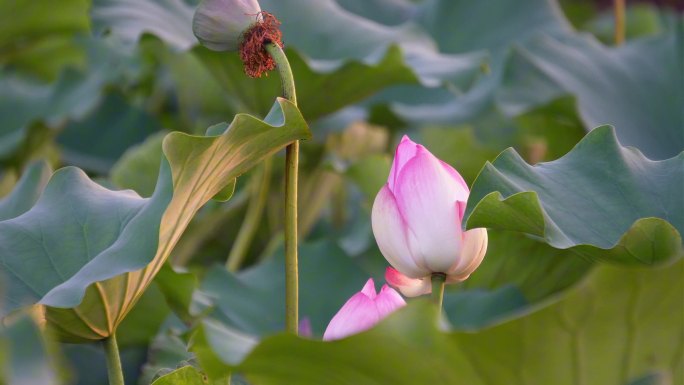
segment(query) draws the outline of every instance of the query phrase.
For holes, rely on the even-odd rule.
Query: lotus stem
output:
[[[109,337],[103,340],[104,348],[107,362],[107,366],[109,385],[125,385],[119,351],[115,333],[112,333]]]
[[[431,277],[432,289],[432,299],[435,304],[437,304],[441,312],[443,304],[443,300],[446,277],[445,273],[433,273]]]
[[[262,164],[261,171],[252,177],[250,187],[252,193],[243,224],[240,229],[235,242],[227,259],[226,267],[229,271],[234,272],[238,270],[243,263],[249,247],[253,240],[261,220],[268,196],[270,185],[272,165],[272,159],[267,157]]]
[[[620,45],[624,43],[625,37],[625,0],[614,0],[614,8],[615,28],[614,32],[615,44]]]
[[[299,142],[296,141],[286,147],[285,190],[285,223],[284,227],[285,237],[285,263],[286,285],[286,330],[294,334],[298,334],[298,249],[297,245],[298,239],[297,219],[298,207],[297,196],[298,172]],[[269,43],[264,46],[275,62],[280,76],[282,85],[283,97],[289,100],[296,105],[297,103],[294,80],[289,62],[281,47],[274,43]]]

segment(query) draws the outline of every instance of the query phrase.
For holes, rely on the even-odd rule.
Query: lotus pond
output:
[[[0,385],[419,385],[684,385],[684,6],[676,1],[569,0],[0,0]]]

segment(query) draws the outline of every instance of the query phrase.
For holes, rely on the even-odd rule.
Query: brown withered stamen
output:
[[[268,77],[268,72],[276,69],[276,63],[268,53],[265,48],[265,44],[273,43],[283,47],[282,38],[282,34],[279,29],[280,21],[273,15],[264,11],[262,11],[256,15],[257,22],[244,32],[239,47],[240,57],[244,65],[245,72],[249,77],[256,78],[260,78],[264,73]],[[261,15],[261,20],[258,19]]]

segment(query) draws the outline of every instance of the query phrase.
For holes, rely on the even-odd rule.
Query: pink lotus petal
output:
[[[461,244],[461,230],[457,208],[454,204],[458,197],[461,187],[445,170],[437,159],[421,146],[418,146],[418,154],[403,167],[396,185],[394,194],[400,214],[410,228],[409,247],[412,255],[418,266],[424,267],[430,272],[446,272],[457,258],[460,252]]]
[[[363,331],[369,329],[376,324],[380,319],[375,303],[366,294],[359,292],[350,298],[332,319],[329,324],[324,334],[323,339],[325,341],[340,339]]]
[[[486,253],[488,242],[488,235],[486,229],[482,228],[477,228],[466,231],[463,235],[463,246],[461,251],[461,255],[457,262],[451,267],[447,273],[447,282],[450,283],[463,281],[469,277],[477,268],[481,263]]]
[[[383,286],[375,301],[380,320],[384,319],[387,316],[398,309],[405,306],[407,304],[397,291],[386,285]]]
[[[364,331],[371,328],[381,320],[394,311],[402,307],[406,304],[402,297],[394,290],[385,284],[381,290],[380,294],[376,294],[372,277],[367,282],[362,291],[351,297],[331,320],[323,336],[323,340],[327,341],[339,339]],[[369,296],[369,290],[373,292]]]
[[[415,264],[406,236],[409,231],[405,225],[404,220],[400,214],[394,196],[386,184],[380,191],[376,197],[372,210],[372,229],[381,252],[391,265],[407,274],[416,277],[422,277],[430,272]]]
[[[361,293],[365,294],[368,298],[373,299],[375,299],[377,294],[375,289],[375,285],[373,279],[369,278],[364,286],[361,291]]]
[[[467,184],[463,178],[455,169],[445,162],[438,160],[442,166],[460,187],[459,191],[457,193],[456,199],[458,200],[467,201],[469,194],[469,188]]]
[[[467,203],[464,201],[457,200],[456,202],[458,217],[459,222],[459,226],[461,226],[464,215],[466,209]]]
[[[415,156],[417,149],[417,144],[410,140],[409,136],[404,135],[396,150],[392,168],[391,168],[388,180],[389,190],[394,191],[394,187],[396,182],[397,177],[401,170],[407,162]]]
[[[391,267],[386,268],[385,278],[389,285],[399,290],[404,296],[413,297],[431,293],[431,284],[429,276],[421,278],[409,278],[397,270]]]

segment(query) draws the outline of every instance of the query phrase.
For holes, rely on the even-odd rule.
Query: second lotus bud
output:
[[[257,0],[203,0],[198,7],[193,18],[193,32],[200,42],[208,48],[217,51],[237,51],[243,35],[251,26],[257,22],[261,16],[261,9]]]

